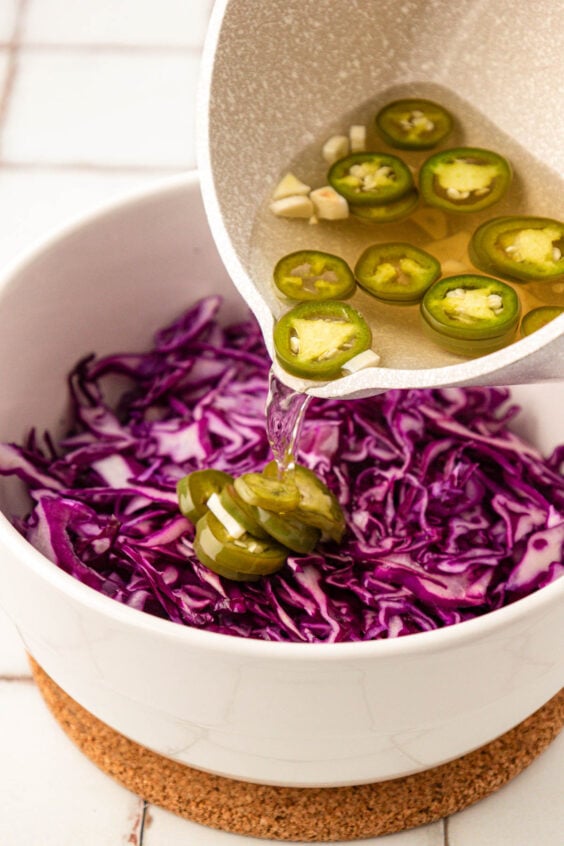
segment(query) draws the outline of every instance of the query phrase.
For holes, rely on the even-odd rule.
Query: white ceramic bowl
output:
[[[564,579],[489,616],[446,629],[385,642],[325,645],[268,643],[191,630],[118,604],[72,579],[30,546],[10,524],[9,516],[26,508],[22,491],[16,480],[2,478],[0,490],[0,600],[17,627],[29,652],[60,687],[106,724],[159,753],[206,771],[263,783],[298,786],[355,784],[385,779],[425,769],[468,752],[508,730],[549,700],[561,688],[564,678]],[[138,349],[147,344],[154,330],[204,293],[215,291],[225,294],[229,315],[242,312],[242,304],[223,269],[208,231],[196,174],[189,174],[98,213],[46,241],[0,279],[0,440],[19,440],[31,425],[61,431],[66,417],[65,376],[76,359],[86,353]],[[522,425],[540,445],[549,448],[564,434],[554,388],[534,387],[520,389],[527,406]]]

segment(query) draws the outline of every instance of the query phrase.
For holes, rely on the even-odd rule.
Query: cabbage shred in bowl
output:
[[[59,444],[32,431],[24,445],[0,445],[0,473],[20,475],[29,489],[34,507],[17,527],[37,549],[77,579],[120,602],[177,623],[238,636],[271,640],[319,642],[353,641],[395,637],[451,625],[498,609],[555,580],[564,572],[564,480],[561,473],[564,446],[546,459],[507,427],[516,412],[503,388],[481,388],[392,391],[373,398],[350,401],[312,401],[299,444],[298,461],[316,472],[338,498],[348,521],[343,543],[324,543],[308,555],[291,555],[281,572],[252,583],[229,582],[200,564],[193,550],[194,528],[179,512],[175,485],[185,473],[208,467],[237,475],[262,469],[271,458],[264,417],[270,363],[254,319],[224,327],[217,321],[220,297],[207,297],[156,334],[152,350],[86,358],[77,364],[69,380],[74,417],[71,431]],[[110,404],[108,386],[114,376],[127,377],[128,387]]]

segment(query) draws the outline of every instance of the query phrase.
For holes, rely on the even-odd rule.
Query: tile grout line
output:
[[[11,37],[5,45],[8,55],[6,77],[0,96],[0,161],[1,157],[2,132],[12,94],[17,73],[18,57],[18,50],[23,22],[27,9],[29,0],[19,0],[15,16],[14,24]]]
[[[0,161],[0,170],[60,172],[81,170],[89,172],[110,174],[117,173],[139,174],[150,173],[173,174],[181,173],[193,167],[189,162],[180,163],[176,165],[152,164],[133,164],[124,162],[108,163],[81,161],[48,161],[44,162],[30,161],[22,161],[5,159]]]
[[[449,817],[443,818],[443,846],[450,846],[449,829]]]
[[[142,812],[140,823],[139,832],[139,839],[138,846],[143,846],[144,841],[144,837],[146,822],[148,825],[149,819],[149,806],[147,800],[143,799]]]
[[[203,44],[184,44],[172,45],[168,44],[152,43],[104,42],[43,42],[24,41],[18,40],[17,46],[22,53],[33,52],[44,52],[63,53],[67,54],[77,52],[85,53],[96,52],[113,52],[155,54],[184,55],[188,53],[201,54]],[[12,49],[14,45],[13,39],[9,41],[0,43],[0,47]],[[29,0],[22,0],[24,4]]]

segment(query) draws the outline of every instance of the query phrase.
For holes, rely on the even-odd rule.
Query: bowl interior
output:
[[[226,301],[225,314],[237,318],[248,311],[231,283],[213,245],[200,196],[199,181],[195,173],[168,181],[158,190],[154,188],[94,214],[47,239],[22,263],[8,272],[0,288],[0,441],[21,443],[32,426],[39,436],[49,430],[57,439],[68,427],[67,377],[74,364],[87,355],[147,349],[155,332],[196,300],[209,293],[220,293]],[[20,483],[11,477],[0,479],[0,507],[7,515],[20,514],[28,502]]]

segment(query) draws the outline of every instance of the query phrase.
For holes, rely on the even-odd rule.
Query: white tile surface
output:
[[[17,10],[19,5],[18,0],[3,0],[0,4],[0,43],[2,44],[8,42],[13,37],[17,14]]]
[[[449,819],[449,846],[499,846],[506,843],[515,846],[560,846],[564,843],[564,733],[562,733],[535,762],[501,790],[460,814]]]
[[[31,674],[30,669],[22,641],[12,621],[0,607],[0,679],[8,677],[15,679],[25,677],[31,678]]]
[[[23,38],[26,42],[46,44],[94,44],[105,43],[135,45],[200,46],[204,36],[212,0],[154,0],[150,3],[133,0],[62,0],[41,0],[31,4],[24,21]]]
[[[65,736],[52,719],[32,682],[24,683],[0,682],[0,698],[2,718],[0,722],[0,795],[2,799],[2,812],[0,816],[0,843],[6,846],[101,846],[112,844],[138,843],[142,804],[138,798],[112,781],[87,760]]]
[[[71,50],[63,52],[24,51],[21,56],[3,133],[2,151],[5,160],[27,163],[72,162],[76,164],[181,168],[194,164],[194,133],[195,89],[199,64],[197,54],[180,55],[156,52],[131,54],[113,50],[92,51]]]
[[[8,50],[0,48],[0,104],[4,98],[5,89],[8,73],[9,57]]]

